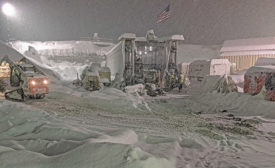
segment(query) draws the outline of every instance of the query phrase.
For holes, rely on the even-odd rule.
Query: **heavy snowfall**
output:
[[[275,167],[275,102],[265,99],[267,89],[263,87],[254,95],[245,92],[245,75],[250,71],[243,69],[238,71],[233,70],[236,65],[226,60],[227,67],[205,74],[213,64],[220,65],[220,52],[223,45],[196,45],[182,42],[178,43],[176,54],[177,66],[184,75],[184,83],[181,90],[177,87],[152,96],[144,83],[137,83],[121,87],[113,85],[116,77],[112,71],[117,68],[110,67],[112,84],[91,91],[86,89],[81,85],[75,85],[75,80],[80,78],[85,69],[95,63],[103,67],[112,64],[119,67],[124,66],[123,62],[111,61],[122,55],[125,59],[125,54],[116,54],[124,49],[122,42],[116,39],[112,41],[90,39],[88,40],[54,41],[18,41],[0,42],[0,60],[7,56],[13,60],[27,59],[49,79],[49,93],[42,99],[26,98],[20,102],[8,99],[3,92],[0,97],[0,168],[144,168],[238,168],[270,168]],[[192,68],[196,70],[202,68],[203,78],[194,72]],[[194,82],[193,75],[198,75],[200,80]],[[257,70],[252,69],[251,73]],[[184,67],[188,67],[185,72]]]

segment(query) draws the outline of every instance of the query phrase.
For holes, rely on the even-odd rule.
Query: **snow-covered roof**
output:
[[[229,40],[225,41],[222,48],[221,48],[220,52],[232,52],[247,51],[251,51],[270,50],[275,50],[275,37],[266,37],[262,38],[255,38],[245,39]]]
[[[172,36],[160,38],[161,40],[166,41],[172,40],[179,41],[184,41],[184,36],[182,35],[172,35]]]
[[[270,72],[274,73],[275,71],[275,66],[254,66],[250,68],[249,68],[246,73],[247,74],[249,74],[257,72],[265,72],[269,73]]]
[[[130,33],[125,33],[121,35],[118,39],[120,41],[124,39],[136,39],[136,34]]]
[[[220,56],[239,56],[254,55],[275,55],[275,50],[260,50],[256,51],[235,51],[221,52]]]
[[[134,39],[135,41],[146,42],[147,40],[147,38],[145,37],[136,37],[136,34],[130,33],[125,33],[121,35],[118,39],[120,41],[124,39]],[[155,36],[154,40],[159,42],[170,41],[168,40],[180,41],[184,41],[184,36],[182,35],[171,35],[173,36],[163,37],[159,38]]]
[[[182,35],[171,35],[173,36],[163,37],[155,37],[154,41],[160,42],[171,41],[169,40],[178,41],[184,41],[184,36]],[[136,37],[135,41],[147,42],[145,41],[147,41],[146,37]]]

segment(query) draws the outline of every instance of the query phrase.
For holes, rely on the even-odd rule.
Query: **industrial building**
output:
[[[166,85],[163,87],[167,88],[166,84],[167,85],[171,86],[178,82],[178,78],[179,74],[177,66],[177,48],[178,42],[183,41],[184,39],[183,35],[173,35],[169,37],[160,38],[156,37],[153,30],[147,32],[146,37],[136,37],[136,35],[131,33],[125,33],[119,37],[119,43],[112,49],[106,54],[106,64],[110,69],[113,77],[118,74],[123,75],[124,80],[125,78],[126,85],[130,85],[140,83],[154,83],[160,85]]]
[[[275,37],[266,37],[264,38],[259,38],[243,39],[231,40],[225,41],[220,51],[220,57],[226,59],[228,59],[233,65],[234,63],[234,69],[237,71],[244,70],[254,66],[258,59],[262,57],[275,58]]]

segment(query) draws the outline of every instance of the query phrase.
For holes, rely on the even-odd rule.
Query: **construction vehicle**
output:
[[[181,35],[174,35],[170,37],[166,38],[159,38],[155,36],[153,30],[147,31],[146,37],[136,37],[136,35],[131,33],[126,33],[122,35],[119,39],[120,42],[109,52],[106,55],[106,64],[111,70],[112,76],[114,76],[118,73],[123,79],[126,86],[138,84],[154,84],[158,88],[168,91],[174,88],[179,87],[180,77],[180,73],[177,66],[177,46],[179,41],[183,41],[184,37]]]
[[[48,87],[49,83],[49,79],[38,69],[30,62],[24,58],[16,62],[11,61],[8,56],[6,56],[1,60],[0,65],[7,66],[8,64],[9,68],[9,75],[3,76],[2,80],[6,81],[7,85],[4,90],[6,100],[7,99],[17,101],[24,101],[26,97],[39,99],[44,98],[47,93],[48,95],[49,89]],[[4,73],[6,74],[6,68]]]
[[[80,77],[80,80],[77,76],[77,80],[73,81],[73,84],[76,85],[81,86],[85,89],[91,91],[99,90],[103,88],[105,86],[110,86],[111,84],[111,73],[109,68],[107,67],[101,67],[101,65],[97,63],[92,63],[92,65],[91,66],[87,66],[83,71]]]

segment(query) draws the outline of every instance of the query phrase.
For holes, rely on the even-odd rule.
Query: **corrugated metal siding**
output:
[[[275,53],[274,55],[272,54],[267,54],[263,55],[253,55],[237,56],[221,56],[221,58],[226,59],[227,59],[232,63],[236,63],[236,65],[235,70],[238,71],[250,68],[250,67],[254,66],[258,59],[258,58],[262,57],[275,58]]]

